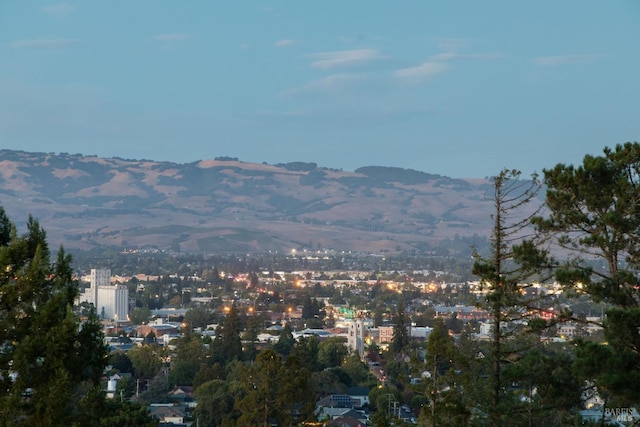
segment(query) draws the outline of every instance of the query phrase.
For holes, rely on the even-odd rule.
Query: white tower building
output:
[[[348,323],[347,342],[347,346],[349,350],[358,352],[359,356],[362,358],[365,354],[365,331],[371,328],[373,324],[372,320],[368,319],[355,319]]]
[[[100,319],[108,319],[118,321],[128,321],[128,316],[129,298],[127,285],[110,285],[111,273],[110,269],[92,269],[90,277],[91,285],[89,289],[82,293],[80,297],[80,302],[86,302],[93,304]]]

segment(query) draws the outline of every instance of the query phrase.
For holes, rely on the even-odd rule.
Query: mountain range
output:
[[[229,156],[183,164],[63,153],[39,153],[0,149],[0,202],[19,229],[31,213],[47,231],[50,244],[83,250],[105,247],[128,249],[155,249],[199,253],[250,253],[272,251],[313,250],[353,251],[375,253],[426,252],[448,254],[486,243],[490,231],[493,205],[491,180],[485,179],[456,179],[403,168],[366,165],[352,172],[322,167],[314,163],[296,162],[270,165],[245,162]]]

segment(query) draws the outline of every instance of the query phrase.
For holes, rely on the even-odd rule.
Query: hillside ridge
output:
[[[134,249],[144,248],[203,253],[244,253],[301,249],[327,249],[381,253],[405,251],[438,251],[446,253],[453,240],[482,243],[489,233],[492,202],[488,196],[492,184],[486,179],[456,179],[399,167],[365,166],[351,172],[321,167],[314,163],[294,162],[273,165],[244,162],[236,158],[224,157],[182,164],[148,160],[136,160],[63,153],[37,153],[2,149],[0,153],[0,202],[14,221],[33,213],[47,231],[52,243],[85,250],[104,246]]]

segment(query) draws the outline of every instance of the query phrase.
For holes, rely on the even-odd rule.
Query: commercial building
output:
[[[90,288],[84,290],[79,297],[79,303],[85,302],[93,305],[100,319],[104,319],[119,322],[124,322],[128,321],[129,307],[129,293],[126,285],[118,284],[111,284],[111,273],[110,269],[92,269],[90,277]]]
[[[347,324],[348,331],[347,334],[347,345],[350,350],[358,353],[361,358],[364,357],[366,348],[365,347],[366,339],[369,335],[369,331],[373,325],[373,321],[369,319],[352,319]]]

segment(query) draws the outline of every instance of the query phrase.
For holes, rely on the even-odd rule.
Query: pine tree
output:
[[[279,395],[282,386],[284,382],[282,376],[282,365],[280,356],[272,349],[268,349],[258,355],[254,364],[250,369],[245,381],[245,395],[241,400],[236,402],[236,408],[243,413],[236,424],[240,426],[260,426],[267,427],[271,425],[271,421],[277,419],[280,410],[281,402]]]
[[[374,327],[379,327],[383,325],[384,313],[384,305],[380,302],[378,302],[375,308],[373,321],[374,319]]]
[[[394,332],[392,341],[389,347],[390,351],[395,354],[399,353],[408,346],[410,340],[409,335],[409,320],[404,307],[404,302],[402,298],[399,298],[394,319]]]
[[[198,386],[195,391],[195,395],[198,402],[196,409],[197,424],[203,426],[220,426],[225,419],[229,418],[233,415],[233,406],[234,402],[233,397],[229,390],[228,382],[223,380],[215,379]]]
[[[274,350],[279,354],[283,356],[287,356],[292,350],[295,344],[295,339],[294,339],[290,325],[287,323],[284,327],[280,334],[278,341],[274,346]]]
[[[279,393],[279,416],[278,414],[279,425],[288,426],[297,425],[298,422],[315,421],[315,392],[313,391],[311,379],[311,372],[301,364],[299,360],[291,354],[283,363],[281,374],[283,380]]]
[[[94,313],[83,323],[71,308],[79,291],[71,269],[71,258],[61,247],[55,262],[51,263],[45,232],[33,217],[29,217],[26,234],[19,236],[15,227],[9,222],[4,210],[0,207],[0,332],[0,425],[76,425],[89,418],[88,425],[97,422],[95,410],[103,405],[99,382],[107,360],[100,325]]]
[[[456,355],[453,337],[450,336],[442,319],[437,320],[427,342],[426,367],[432,373],[426,384],[427,394],[430,400],[431,420],[432,426],[455,425],[464,425],[468,416],[467,412],[461,403],[462,399],[452,372]],[[455,418],[451,423],[449,419],[455,414]]]
[[[560,164],[544,172],[544,182],[547,186],[546,202],[550,212],[548,216],[535,219],[538,228],[553,235],[559,245],[570,253],[569,261],[557,272],[557,280],[579,293],[586,293],[598,301],[610,304],[603,323],[607,345],[578,341],[576,368],[600,393],[605,400],[617,400],[617,406],[632,406],[640,403],[640,293],[638,271],[640,264],[640,144],[629,142],[612,148],[605,148],[601,156],[586,155],[579,166]],[[594,364],[598,360],[606,360],[607,364]],[[603,264],[604,268],[593,268],[599,262]]]
[[[534,277],[543,282],[550,278],[552,263],[546,250],[539,249],[540,242],[525,238],[532,219],[539,210],[539,207],[531,213],[523,212],[524,208],[535,199],[541,186],[535,174],[531,180],[521,180],[519,170],[504,170],[493,179],[493,193],[492,197],[494,204],[493,227],[491,235],[491,255],[486,259],[477,254],[472,272],[481,278],[481,285],[486,292],[486,300],[484,304],[491,314],[491,351],[490,355],[492,367],[491,377],[492,397],[488,410],[492,423],[499,424],[504,422],[505,411],[502,404],[505,397],[502,374],[502,369],[509,353],[515,354],[513,349],[505,349],[504,344],[505,337],[514,335],[518,330],[515,320],[522,321],[528,315],[535,315],[537,309],[536,304],[540,302],[540,296],[528,296],[526,290],[531,287]],[[509,324],[508,330],[503,328]]]
[[[236,304],[233,302],[224,320],[222,327],[220,341],[221,350],[225,363],[227,363],[235,359],[242,360],[242,344],[240,336],[241,326]]]

